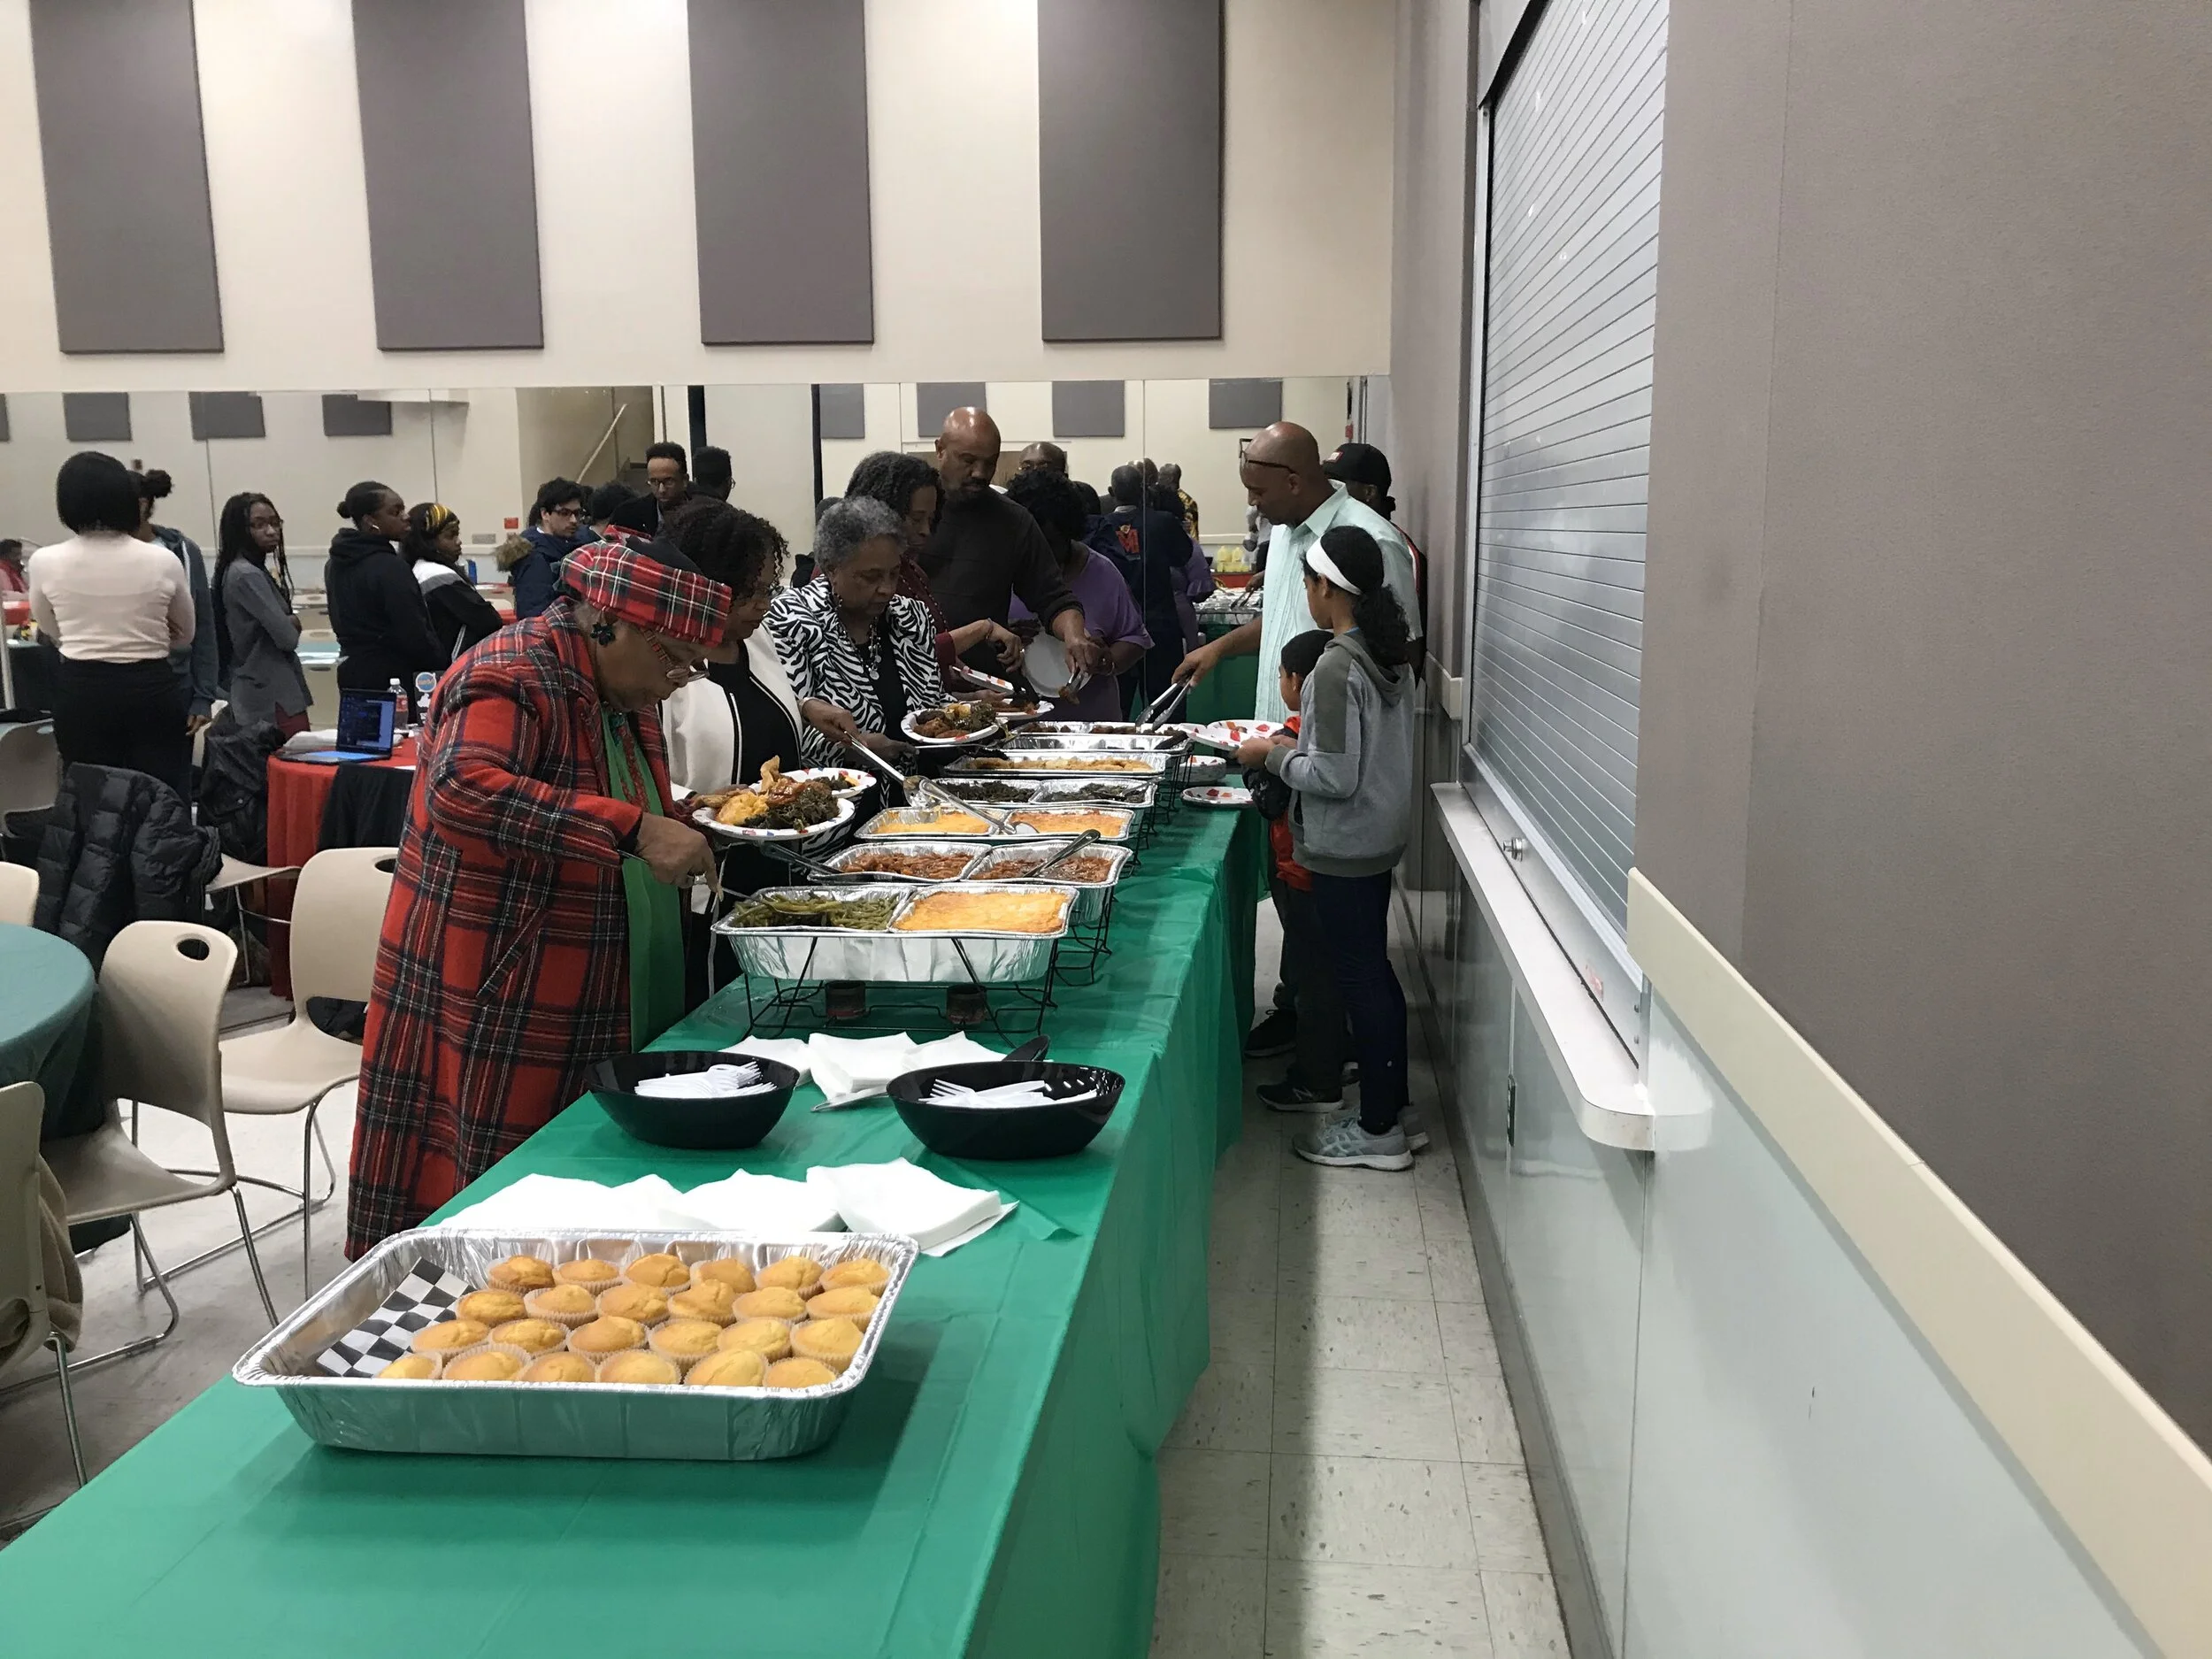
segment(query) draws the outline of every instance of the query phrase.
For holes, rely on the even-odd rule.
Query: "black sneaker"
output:
[[[1275,1006],[1248,1033],[1244,1044],[1244,1055],[1249,1058],[1267,1058],[1289,1054],[1295,1045],[1296,1017],[1294,1011]]]
[[[1260,1086],[1256,1092],[1259,1099],[1273,1111],[1295,1113],[1325,1113],[1337,1111],[1343,1107],[1342,1092],[1324,1094],[1306,1088],[1286,1079],[1275,1084]]]

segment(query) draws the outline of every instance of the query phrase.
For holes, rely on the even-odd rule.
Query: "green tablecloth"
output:
[[[1227,658],[1209,673],[1191,693],[1179,718],[1199,724],[1210,724],[1225,719],[1251,719],[1256,712],[1258,659],[1256,654]],[[1233,625],[1202,624],[1209,641],[1232,632]]]
[[[95,1008],[96,979],[88,961],[77,948],[50,934],[20,926],[0,924],[0,1087],[28,1080],[39,1082],[45,1097],[42,1141],[86,1133],[99,1125],[101,1109],[94,1086],[94,1066],[84,1062]]]
[[[680,1153],[631,1141],[589,1098],[563,1114],[463,1197],[469,1202],[533,1170],[618,1182],[656,1170],[685,1188],[738,1167],[797,1176],[810,1164],[915,1156],[953,1179],[1000,1187],[1023,1207],[979,1241],[915,1268],[865,1386],[832,1445],[810,1457],[764,1465],[384,1456],[316,1448],[274,1400],[222,1381],[0,1555],[10,1650],[223,1656],[304,1652],[365,1641],[443,1655],[528,1654],[601,1659],[697,1629],[705,1652],[831,1659],[867,1655],[1143,1655],[1148,1644],[1158,1539],[1154,1454],[1208,1358],[1206,1271],[1212,1165],[1240,1121],[1239,1040],[1249,1015],[1254,816],[1187,813],[1149,850],[1118,896],[1112,958],[1095,986],[1063,988],[1048,1024],[1056,1056],[1110,1065],[1129,1079],[1117,1117],[1086,1155],[1044,1164],[957,1166],[926,1157],[888,1108],[812,1115],[809,1088],[764,1146],[743,1156]],[[677,1047],[739,1035],[726,997],[669,1034]]]

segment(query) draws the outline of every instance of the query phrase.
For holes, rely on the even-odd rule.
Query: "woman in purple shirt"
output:
[[[1030,511],[1058,559],[1063,580],[1080,606],[1089,636],[1102,649],[1107,668],[1055,710],[1056,718],[1118,721],[1125,716],[1125,700],[1118,677],[1140,662],[1153,642],[1125,582],[1116,566],[1084,545],[1088,514],[1071,481],[1061,474],[1040,469],[1018,474],[1006,488],[1009,498]],[[1015,626],[1035,618],[1017,597],[1009,614]]]

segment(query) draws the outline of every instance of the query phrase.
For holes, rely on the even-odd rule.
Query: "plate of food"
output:
[[[874,774],[859,769],[839,767],[824,767],[798,771],[787,775],[793,780],[801,782],[818,780],[826,784],[834,796],[843,800],[856,799],[875,785],[877,780]]]
[[[1253,803],[1251,790],[1241,787],[1216,786],[1190,787],[1182,791],[1182,799],[1192,806],[1216,809],[1236,809],[1248,807]]]
[[[855,812],[851,797],[839,797],[824,777],[811,773],[784,775],[773,759],[764,767],[758,782],[696,795],[689,801],[691,821],[713,833],[734,841],[799,842],[826,834],[849,820]]]
[[[941,747],[970,745],[994,740],[1002,732],[996,710],[989,704],[978,701],[947,704],[910,713],[900,724],[904,735],[922,745]]]
[[[1255,720],[1224,720],[1199,728],[1193,734],[1195,741],[1214,748],[1233,751],[1244,742],[1255,738],[1271,738],[1284,729],[1282,723]]]

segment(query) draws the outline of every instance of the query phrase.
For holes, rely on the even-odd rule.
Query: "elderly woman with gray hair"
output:
[[[817,523],[814,554],[818,578],[780,595],[769,609],[765,622],[809,726],[803,737],[803,755],[810,764],[838,764],[840,746],[857,741],[885,759],[899,759],[911,748],[898,733],[907,714],[942,703],[943,695],[930,615],[922,603],[898,594],[904,533],[899,516],[879,501],[856,496],[826,508]]]

